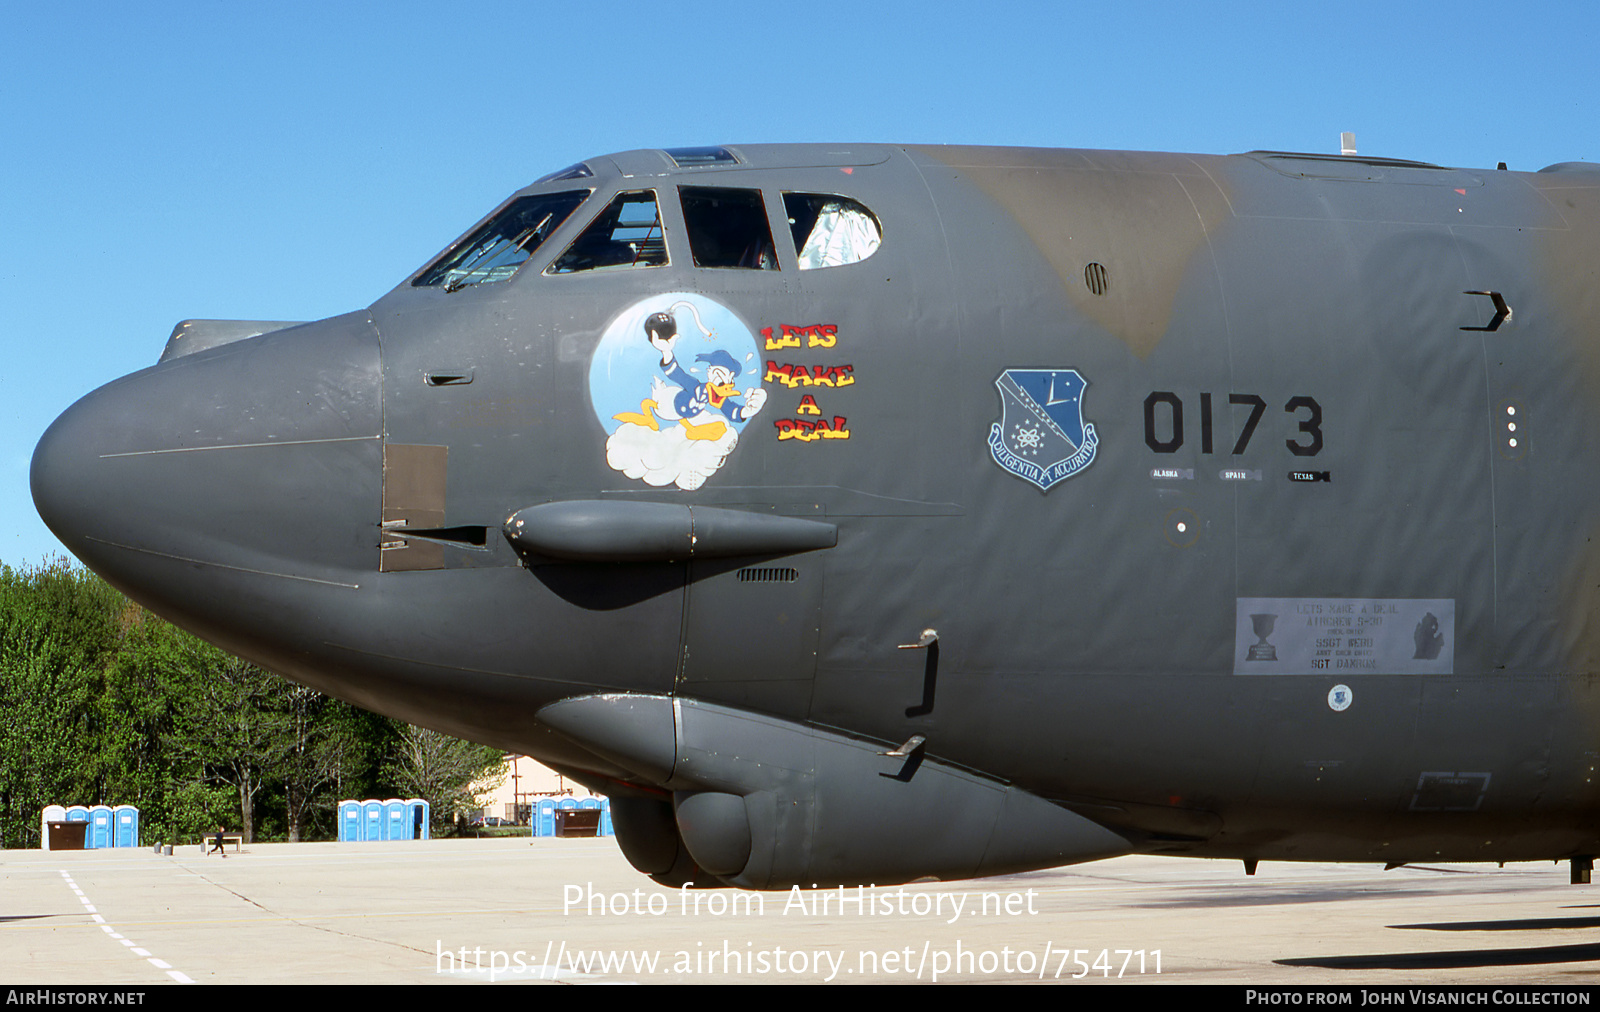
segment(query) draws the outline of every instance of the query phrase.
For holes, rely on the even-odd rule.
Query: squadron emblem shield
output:
[[[1002,418],[992,426],[988,444],[997,465],[1047,492],[1053,485],[1087,467],[1093,460],[1099,443],[1092,423],[1084,423],[1080,403],[1087,383],[1074,369],[1007,369],[994,382],[1001,396]]]

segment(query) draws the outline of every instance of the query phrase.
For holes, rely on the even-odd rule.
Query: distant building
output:
[[[528,824],[532,805],[542,797],[573,797],[579,799],[598,796],[574,781],[525,756],[508,755],[502,768],[471,787],[471,792],[481,806],[477,814],[486,817],[497,817],[522,825]]]

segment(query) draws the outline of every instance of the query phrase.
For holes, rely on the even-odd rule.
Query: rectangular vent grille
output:
[[[795,582],[798,578],[798,570],[791,568],[747,568],[739,570],[737,579],[741,582]]]

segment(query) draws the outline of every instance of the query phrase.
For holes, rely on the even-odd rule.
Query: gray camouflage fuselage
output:
[[[734,147],[735,163],[680,168],[659,150],[589,159],[587,176],[536,184],[518,196],[592,191],[517,270],[475,283],[404,283],[364,311],[314,323],[180,327],[160,364],[92,392],[51,426],[33,458],[33,495],[50,527],[88,565],[159,614],[288,677],[391,716],[540,758],[613,795],[623,850],[660,881],[771,887],[972,875],[1141,851],[1251,859],[1496,861],[1580,857],[1600,852],[1596,431],[1600,397],[1600,167],[1570,164],[1531,174],[1301,155],[1217,156],[859,145]],[[686,222],[721,189],[761,192],[777,268],[697,267]],[[882,244],[854,263],[800,270],[784,195],[835,195],[871,210]],[[616,193],[654,193],[666,263],[570,270],[560,265]],[[629,439],[697,450],[694,420],[727,451],[672,478],[647,448],[624,464]],[[739,367],[731,400],[685,350],[695,341]],[[673,317],[678,345],[636,323],[651,311]]]

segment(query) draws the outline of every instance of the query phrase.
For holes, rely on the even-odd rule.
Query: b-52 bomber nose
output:
[[[69,549],[106,578],[165,616],[258,659],[264,643],[283,642],[281,626],[322,592],[350,585],[375,568],[381,463],[380,357],[377,333],[364,313],[299,326],[177,357],[108,384],[81,399],[50,426],[34,452],[31,488],[41,517]]]

